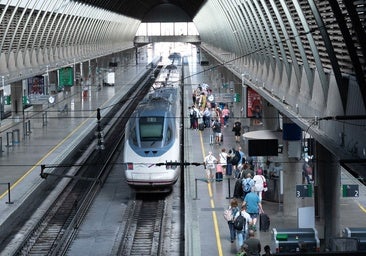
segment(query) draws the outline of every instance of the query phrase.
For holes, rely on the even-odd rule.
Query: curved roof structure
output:
[[[95,6],[130,17],[140,20],[144,22],[153,21],[165,21],[167,14],[170,18],[169,21],[182,21],[182,13],[185,13],[188,19],[192,20],[196,15],[199,10],[202,6],[205,0],[122,0],[118,1],[112,0],[77,0],[77,2],[84,3],[90,5]],[[153,9],[157,10],[152,16],[150,12]]]
[[[341,158],[365,158],[366,146],[365,126],[366,80],[366,1],[332,0],[133,0],[69,0],[31,1],[10,0],[0,2],[1,13],[0,18],[0,75],[6,83],[10,83],[65,66],[83,62],[134,48],[134,37],[141,22],[150,21],[156,22],[193,20],[200,35],[201,41],[200,48],[219,64],[208,68],[224,67],[231,72],[247,86],[259,93],[266,101],[284,115],[312,134],[323,146]]]

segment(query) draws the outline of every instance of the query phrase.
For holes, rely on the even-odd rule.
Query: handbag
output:
[[[263,190],[264,192],[268,191],[268,185],[263,176],[261,176],[261,177],[263,181]]]

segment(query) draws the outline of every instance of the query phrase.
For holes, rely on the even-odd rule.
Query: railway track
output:
[[[169,199],[162,199],[160,200],[139,200],[131,201],[128,208],[129,210],[127,214],[127,222],[118,253],[118,255],[169,255],[168,250],[170,245],[169,240],[170,227],[171,223],[169,223],[170,217],[169,210]]]

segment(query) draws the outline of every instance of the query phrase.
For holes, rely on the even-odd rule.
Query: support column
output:
[[[302,167],[303,163],[301,160],[301,138],[302,133],[301,129],[297,129],[297,127],[289,118],[284,118],[283,131],[283,187],[284,193],[283,197],[284,213],[285,216],[294,216],[298,217],[297,215],[299,207],[303,207],[312,204],[312,197],[310,200],[296,197],[296,184],[302,184]],[[291,149],[290,146],[290,142],[291,144]]]
[[[18,81],[11,84],[11,106],[12,116],[15,121],[18,122],[20,121],[23,114],[23,105],[22,101],[23,93],[22,80],[20,81]]]
[[[340,201],[340,189],[341,175],[340,166],[337,158],[330,152],[320,144],[316,142],[316,180],[315,181],[318,185],[318,202],[320,220],[318,226],[319,236],[324,232],[325,245],[327,248],[330,237],[339,236],[340,234],[340,222],[339,224],[340,211],[339,207]]]
[[[307,202],[305,202],[305,199],[300,199],[296,197],[296,184],[302,184],[302,163],[298,159],[294,158],[288,158],[288,141],[284,141],[283,146],[283,154],[282,160],[283,164],[283,192],[284,190],[283,199],[283,210],[284,216],[297,217],[298,207],[304,207]],[[298,223],[293,223],[295,229],[297,224]]]
[[[275,131],[279,129],[278,114],[278,110],[263,99],[262,118],[263,125],[265,128],[266,129]]]

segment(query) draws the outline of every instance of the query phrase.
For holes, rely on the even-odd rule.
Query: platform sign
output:
[[[69,87],[73,86],[73,71],[72,67],[67,67],[59,69],[58,74],[59,72],[59,90],[61,87],[61,89],[65,86],[69,86]]]
[[[299,198],[308,197],[312,197],[313,191],[313,189],[312,184],[302,184],[300,185],[296,185],[296,197]]]
[[[342,187],[342,196],[345,197],[359,197],[359,185],[355,184],[343,184]]]

